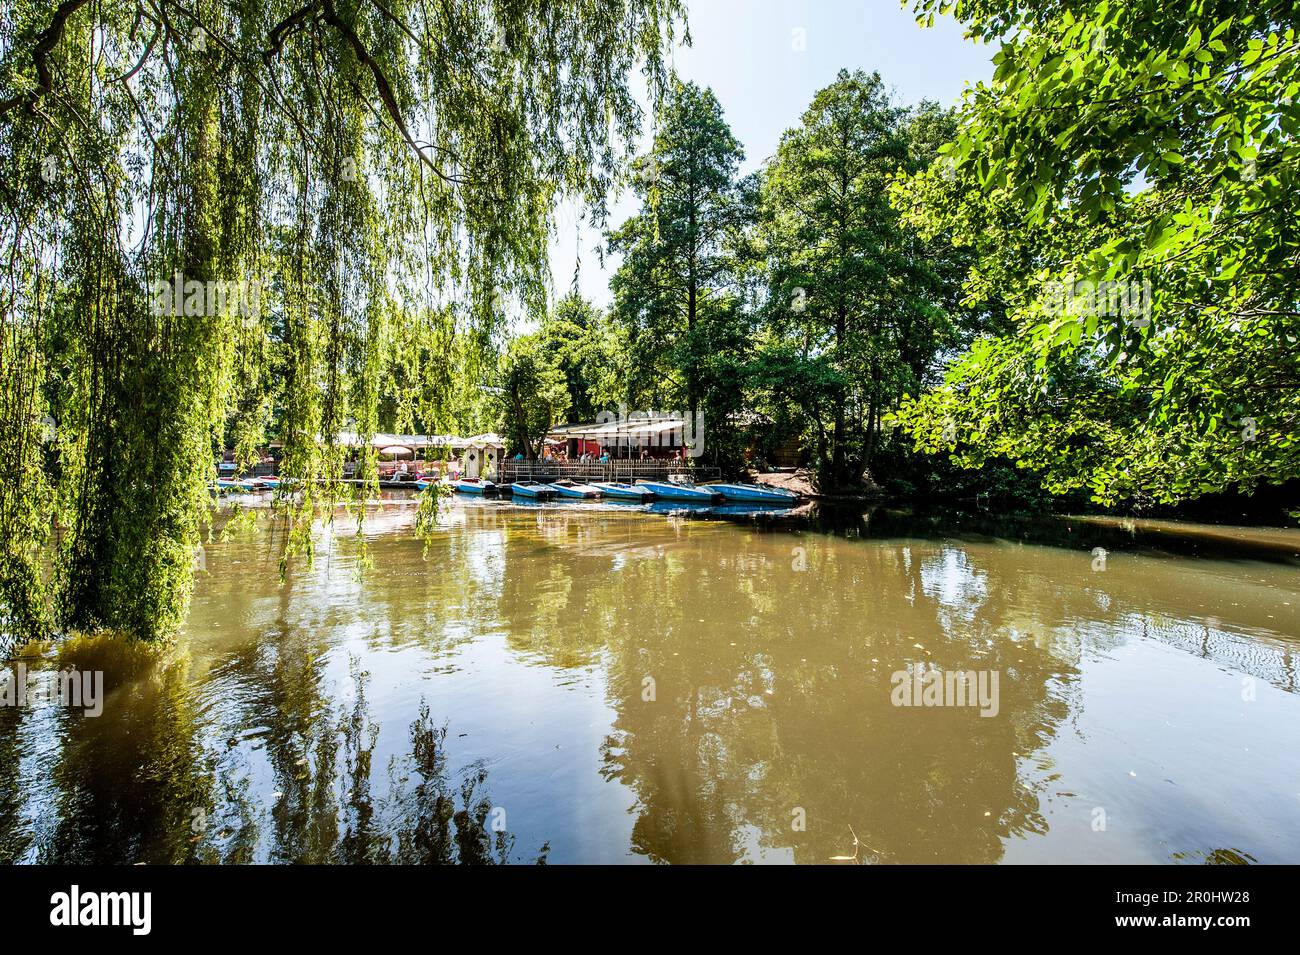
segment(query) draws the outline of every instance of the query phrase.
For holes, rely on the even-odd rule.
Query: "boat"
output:
[[[623,482],[596,482],[591,485],[600,490],[604,497],[639,501],[644,502],[652,500],[655,496],[653,491],[645,487]]]
[[[264,485],[269,489],[279,489],[281,482],[279,476],[269,475],[261,479]]]
[[[237,482],[241,489],[247,492],[260,492],[270,489],[269,483],[258,477],[242,478]]]
[[[219,491],[236,492],[243,492],[245,489],[240,482],[233,479],[225,478],[218,478],[216,483]]]
[[[796,504],[799,496],[791,491],[776,487],[747,483],[736,483],[734,484],[711,484],[707,486],[719,491],[727,502],[786,504]]]
[[[556,491],[551,485],[533,481],[520,481],[510,485],[511,493],[517,497],[540,498],[547,498],[555,496]]]
[[[636,485],[650,490],[661,500],[702,503],[722,502],[723,496],[711,486],[697,486],[689,483],[665,482],[637,479]]]
[[[590,484],[577,483],[569,479],[562,479],[549,484],[558,496],[574,498],[593,498],[601,496],[602,492],[600,488]]]
[[[473,494],[488,494],[495,490],[496,486],[493,482],[479,479],[462,478],[452,481],[452,487],[458,492]],[[417,487],[422,483],[417,480]],[[428,482],[424,482],[426,487]]]

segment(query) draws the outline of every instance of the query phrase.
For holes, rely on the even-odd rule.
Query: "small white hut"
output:
[[[466,448],[461,454],[464,477],[472,479],[483,476],[493,477],[499,473],[499,464],[504,454],[504,442],[497,433],[484,433],[465,439]]]

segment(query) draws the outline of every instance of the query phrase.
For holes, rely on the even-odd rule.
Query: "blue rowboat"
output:
[[[798,495],[788,490],[755,484],[737,483],[735,484],[713,484],[708,486],[720,492],[727,502],[762,503],[794,505],[798,500]]]
[[[592,498],[599,497],[602,493],[600,488],[592,485],[578,483],[568,479],[563,479],[549,484],[558,496],[572,498]]]
[[[261,479],[265,487],[273,490],[279,488],[281,482],[278,476],[267,476]]]
[[[646,502],[652,500],[656,494],[648,488],[627,483],[617,482],[598,482],[591,485],[600,490],[603,496],[611,498],[625,499]]]
[[[249,493],[264,491],[270,489],[268,484],[261,478],[254,477],[242,479],[238,483],[241,489]]]
[[[455,490],[463,493],[476,494],[485,494],[489,493],[495,489],[494,483],[490,481],[485,481],[478,479],[458,479],[451,484]],[[418,487],[420,482],[416,482]],[[424,482],[426,486],[428,482]]]
[[[224,478],[218,478],[217,483],[217,487],[219,491],[236,492],[243,492],[245,489],[240,482],[232,479]]]
[[[547,498],[552,497],[557,493],[551,485],[532,481],[522,481],[509,485],[513,496],[533,498]]]
[[[703,503],[720,502],[723,498],[721,493],[716,491],[710,486],[697,486],[690,484],[679,484],[668,482],[660,482],[645,480],[637,480],[637,486],[644,487],[651,491],[661,500]]]

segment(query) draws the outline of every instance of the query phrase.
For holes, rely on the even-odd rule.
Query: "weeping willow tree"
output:
[[[13,0],[0,15],[0,253],[3,257],[0,360],[0,627],[8,640],[60,630],[117,630],[154,638],[172,631],[186,609],[215,455],[230,437],[245,459],[274,432],[285,443],[281,474],[293,484],[286,558],[310,557],[310,513],[339,499],[345,452],[335,438],[344,427],[373,434],[385,394],[406,419],[436,424],[458,398],[454,370],[472,368],[510,300],[541,310],[552,208],[563,196],[582,199],[597,222],[642,118],[628,79],[639,68],[657,95],[682,11],[680,0],[69,0]],[[362,458],[360,474],[374,479],[374,461]]]

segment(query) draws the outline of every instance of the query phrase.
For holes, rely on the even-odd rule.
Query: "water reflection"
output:
[[[640,802],[634,845],[653,859],[674,862],[724,862],[779,852],[795,861],[818,862],[842,853],[854,831],[878,861],[986,862],[998,859],[1003,836],[1042,829],[1033,793],[1018,785],[1014,753],[1041,747],[1065,715],[1064,687],[1075,671],[1030,639],[992,640],[996,623],[971,623],[962,595],[979,581],[967,565],[947,565],[953,590],[926,601],[925,564],[896,549],[847,550],[831,539],[803,541],[807,570],[797,574],[773,555],[759,561],[726,554],[714,567],[683,563],[676,572],[692,574],[697,602],[659,607],[661,635],[643,633],[632,621],[610,635],[618,654],[612,685],[620,715],[607,745],[606,773],[634,786]],[[1003,719],[983,720],[970,711],[901,712],[890,703],[890,673],[916,659],[944,669],[1001,669]],[[661,565],[647,564],[614,580],[616,603],[642,589],[663,589]],[[654,706],[641,702],[643,675],[654,676],[658,698]],[[798,811],[807,816],[806,832],[792,829]],[[735,583],[740,572],[746,576],[737,601]],[[777,610],[797,606],[797,616]]]
[[[39,773],[48,779],[49,801],[36,821],[33,843],[36,861],[105,864],[127,861],[188,862],[211,857],[190,832],[192,813],[208,805],[213,778],[213,762],[196,741],[198,716],[190,690],[188,661],[182,648],[160,652],[143,644],[101,637],[72,642],[54,656],[52,670],[102,671],[107,692],[100,717],[87,717],[81,712],[51,704],[32,715],[40,727],[31,727],[44,741],[59,741],[39,758]]]
[[[109,696],[98,719],[52,706],[0,709],[0,856],[8,861],[79,862],[491,863],[553,861],[741,862],[1294,861],[1300,858],[1300,759],[1293,744],[1300,726],[1295,660],[1300,587],[1290,562],[1177,558],[1121,527],[948,526],[882,511],[863,516],[713,515],[592,504],[560,506],[460,500],[427,541],[413,537],[414,508],[392,504],[366,518],[364,570],[356,527],[338,521],[313,568],[295,567],[281,584],[268,520],[212,541],[185,635],[167,652],[107,638],[28,650],[31,667],[104,670]],[[997,672],[997,716],[969,707],[898,707],[890,696],[894,673]],[[1108,547],[1104,571],[1094,568],[1091,547]]]
[[[35,765],[6,762],[6,797],[0,822],[4,861],[73,864],[221,862],[491,864],[519,861],[513,835],[493,817],[487,769],[480,764],[453,774],[446,763],[447,725],[437,725],[423,701],[408,728],[409,750],[389,761],[383,794],[374,791],[377,730],[367,693],[369,675],[353,660],[350,685],[337,702],[324,692],[321,669],[309,648],[298,667],[286,665],[282,644],[261,648],[271,652],[229,658],[214,681],[237,701],[232,713],[200,713],[206,699],[183,656],[122,641],[105,638],[78,642],[55,658],[28,660],[33,666],[102,670],[113,691],[98,719],[50,706],[31,713],[8,709],[0,746],[15,753],[24,739],[45,738],[49,743]],[[267,781],[249,770],[253,750],[270,766]],[[544,862],[549,848],[544,844],[525,861]],[[23,806],[41,810],[24,818]],[[211,731],[231,734],[221,743]]]

